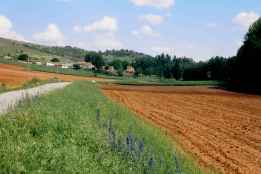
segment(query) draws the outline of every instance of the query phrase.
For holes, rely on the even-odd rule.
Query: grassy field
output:
[[[68,75],[85,76],[89,77],[90,76],[94,76],[94,73],[91,71],[84,70],[80,69],[81,70],[65,69],[53,67],[50,67],[38,65],[31,64],[27,65],[26,64],[24,65],[23,66],[31,70],[36,71],[46,72],[62,74]]]
[[[35,65],[26,65],[26,67],[32,70],[38,71],[47,72],[57,73],[70,75],[87,76],[95,76],[108,79],[111,79],[116,80],[113,83],[124,85],[148,85],[169,86],[198,86],[207,85],[214,86],[222,84],[222,82],[214,81],[183,81],[172,79],[164,79],[156,77],[150,77],[146,76],[142,77],[128,77],[112,76],[100,73],[96,73],[96,74],[91,71],[81,70],[65,69],[50,67]]]
[[[212,86],[221,85],[222,83],[223,82],[213,81],[183,81],[172,79],[165,79],[146,77],[142,77],[144,78],[126,78],[117,80],[113,83],[124,85],[131,85],[154,86],[205,86],[203,85]]]
[[[108,100],[101,92],[96,85],[85,82],[76,82],[63,90],[53,92],[48,95],[39,98],[29,99],[21,105],[14,111],[0,118],[0,154],[1,158],[0,163],[0,173],[93,173],[153,173],[157,174],[176,173],[182,173],[193,174],[202,172],[194,163],[190,158],[184,156],[176,149],[168,138],[158,129],[145,123],[136,117],[125,108]]]

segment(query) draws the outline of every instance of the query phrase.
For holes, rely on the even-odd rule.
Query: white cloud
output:
[[[0,16],[0,31],[5,32],[10,31],[10,30],[13,26],[11,21],[6,17],[4,16]]]
[[[82,32],[83,28],[81,26],[77,25],[73,27],[73,30],[76,32]]]
[[[248,12],[242,12],[237,15],[233,18],[233,23],[237,24],[241,26],[246,29],[259,18],[259,15],[256,13],[252,11]]]
[[[147,15],[140,16],[140,20],[142,20],[144,22],[148,23],[152,25],[158,25],[162,23],[163,21],[164,23],[164,17],[159,15],[149,14],[145,14]]]
[[[101,20],[96,21],[90,24],[83,27],[84,29],[84,31],[89,32],[116,32],[118,29],[118,23],[116,18],[108,16],[104,16]]]
[[[176,49],[175,49],[171,47],[166,47],[158,46],[154,46],[156,47],[151,47],[150,50],[154,56],[155,55],[162,54],[162,53],[172,55],[172,56],[176,54]]]
[[[44,44],[57,45],[64,45],[64,41],[65,39],[63,34],[60,30],[58,26],[55,24],[49,24],[45,32],[35,33],[33,36],[34,40]]]
[[[209,23],[208,22],[207,27],[212,28],[216,28],[218,25],[217,24],[212,22],[213,23]]]
[[[139,6],[149,6],[159,8],[168,8],[172,7],[175,3],[175,0],[130,0],[134,5]]]
[[[155,37],[159,37],[160,35],[159,33],[155,31],[148,25],[143,25],[139,30],[135,30],[131,32],[133,35],[138,37],[140,36]]]
[[[115,35],[111,34],[103,34],[105,35],[100,35],[96,36],[96,37],[92,45],[92,47],[99,50],[114,49],[119,49],[123,47],[123,45],[121,41],[117,39]]]
[[[11,29],[13,29],[13,25],[11,21],[6,17],[2,15],[0,15],[0,37],[11,39],[22,41],[26,41],[24,37],[18,34],[14,31]]]
[[[89,39],[88,42],[76,42],[75,46],[89,50],[97,50],[95,51],[101,50],[103,51],[109,49],[118,49],[123,48],[123,43],[112,33],[105,33],[103,34],[95,35],[94,37]]]

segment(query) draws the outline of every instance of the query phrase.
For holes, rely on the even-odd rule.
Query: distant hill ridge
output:
[[[89,51],[80,48],[69,46],[62,47],[54,46],[47,46],[25,42],[18,41],[2,38],[0,38],[0,58],[6,56],[14,57],[19,54],[24,53],[28,54],[29,56],[39,60],[42,61],[47,61],[55,57],[59,59],[63,62],[73,62],[83,60],[84,57]],[[107,50],[103,52],[98,52],[103,55],[104,59],[108,62],[112,61],[116,59],[125,60],[129,62],[131,62],[137,59],[145,57],[151,57],[151,56],[141,53],[130,50],[123,49],[119,50]]]

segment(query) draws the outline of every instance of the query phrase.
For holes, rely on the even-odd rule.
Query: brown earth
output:
[[[213,89],[206,87],[151,87],[121,86],[108,85],[102,87],[105,94],[114,100],[124,104],[143,118],[162,128],[178,142],[184,150],[190,153],[198,160],[199,164],[205,167],[213,167],[224,173],[251,174],[261,174],[261,96],[248,95],[229,92],[217,89]]]
[[[19,86],[32,79],[35,78],[43,80],[45,80],[53,78],[57,78],[64,81],[84,80],[90,80],[103,81],[106,79],[91,77],[85,77],[69,75],[65,75],[52,73],[40,72],[26,70],[25,68],[16,65],[4,64],[0,64],[0,84],[5,84],[8,86],[15,87]]]

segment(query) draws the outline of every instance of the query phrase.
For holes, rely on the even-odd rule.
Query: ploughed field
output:
[[[161,128],[169,134],[175,141],[179,143],[184,150],[192,154],[203,167],[213,167],[222,173],[257,174],[261,174],[261,96],[248,95],[235,93],[207,87],[155,87],[133,86],[122,86],[108,85],[102,87],[105,94],[112,99],[125,105],[143,118],[153,123]]]
[[[24,68],[17,65],[4,64],[0,64],[0,84],[5,84],[8,86],[19,86],[23,84],[27,81],[31,80],[34,78],[45,80],[53,78],[57,78],[64,81],[84,80],[95,80],[99,81],[104,80],[104,79],[92,77],[83,77],[79,76],[67,75],[51,73],[42,72],[30,71]]]

